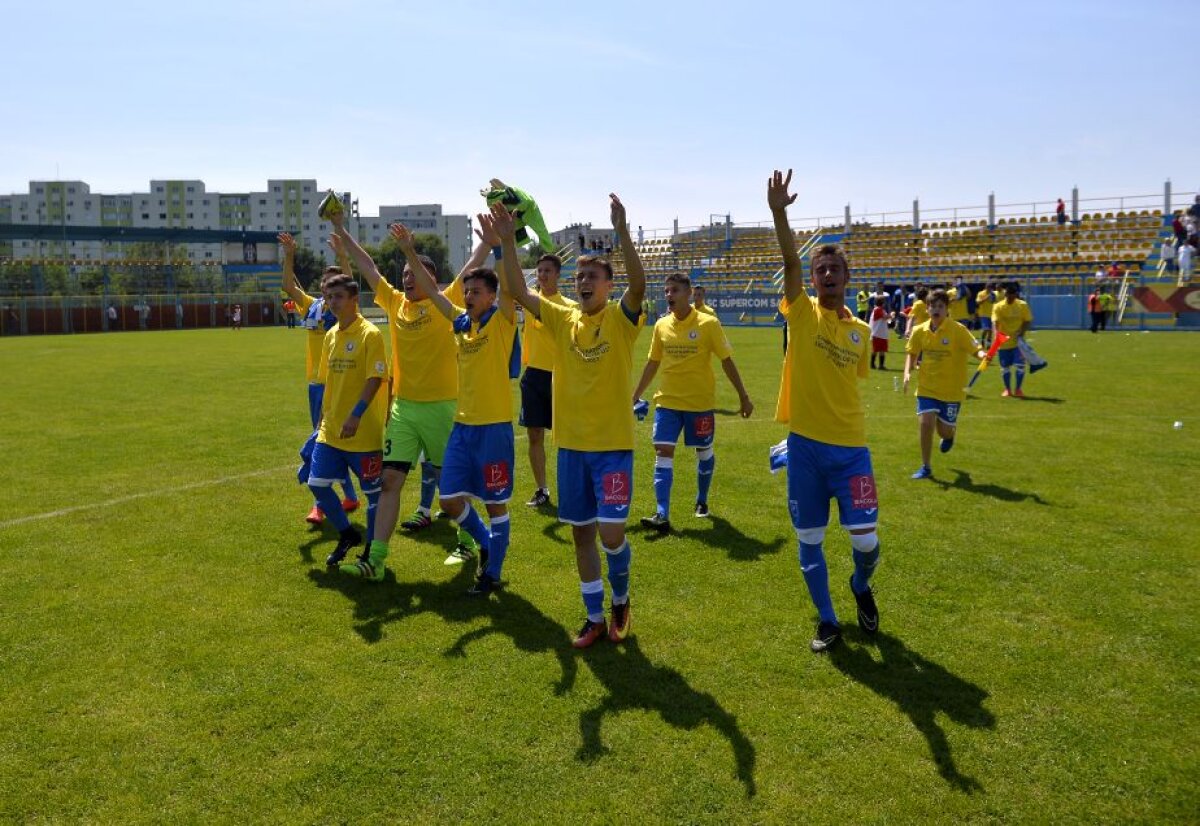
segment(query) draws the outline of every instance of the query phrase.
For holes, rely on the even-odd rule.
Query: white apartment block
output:
[[[333,228],[317,215],[317,207],[327,191],[319,188],[315,179],[271,179],[264,191],[232,194],[209,192],[201,180],[151,180],[148,193],[93,194],[85,181],[30,181],[28,194],[0,195],[0,223],[63,226],[64,239],[22,239],[0,242],[0,259],[50,259],[94,262],[117,261],[124,255],[121,246],[97,241],[67,241],[65,227],[91,226],[249,230],[292,233],[299,242],[333,263],[333,255],[326,242]],[[440,204],[381,206],[379,216],[348,217],[347,226],[363,244],[378,245],[388,236],[388,224],[402,220],[416,233],[436,234],[447,245],[451,267],[456,273],[468,259],[473,245],[471,221],[467,215],[444,215]],[[198,263],[241,263],[237,261],[222,262],[221,244],[188,244],[187,258]],[[340,193],[350,213],[352,194]]]

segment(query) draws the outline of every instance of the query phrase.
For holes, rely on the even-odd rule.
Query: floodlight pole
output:
[[[1171,181],[1168,178],[1164,183],[1164,198],[1163,215],[1165,216],[1173,214]]]

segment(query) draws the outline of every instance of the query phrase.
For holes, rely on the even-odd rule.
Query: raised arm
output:
[[[375,262],[347,230],[344,223],[344,215],[331,215],[330,220],[334,227],[335,235],[339,240],[344,253],[347,251],[373,291],[377,290],[378,282],[384,279]],[[341,258],[339,254],[339,267],[341,264]],[[351,272],[346,269],[347,275]]]
[[[501,252],[497,268],[505,274],[497,273],[501,283],[498,298],[498,309],[505,318],[512,322],[515,315],[513,294],[505,285],[510,281],[515,280],[524,284],[515,237],[515,219],[501,204],[496,204],[491,207],[491,213],[486,216],[480,216],[481,227],[479,233],[482,244],[492,244],[494,248],[500,248]]]
[[[328,242],[335,255],[335,259],[339,268],[347,275],[353,275],[350,257],[347,252],[346,245],[338,235],[334,234],[330,236]]]
[[[645,272],[630,235],[625,207],[616,194],[610,193],[610,203],[611,219],[624,255],[629,284],[622,299],[622,304],[627,313],[634,314],[640,313],[645,295]]]
[[[749,418],[753,411],[754,406],[745,388],[736,365],[731,356],[721,360],[722,367],[729,381],[739,395],[740,415],[744,418]]]
[[[536,318],[541,319],[540,310],[541,300],[539,295],[529,291],[520,268],[514,232],[509,234],[500,233],[502,252],[502,263],[500,276],[503,288],[502,295],[507,295],[509,300],[520,304]],[[497,219],[502,223],[506,221],[512,226],[512,218],[500,204],[496,204],[491,207],[491,213],[476,215],[482,228],[486,222],[495,231]],[[488,243],[482,231],[477,231],[483,244]]]
[[[772,177],[768,179],[767,200],[771,210],[778,243],[781,249],[784,265],[784,296],[790,304],[804,293],[802,266],[796,247],[795,239],[787,219],[787,207],[795,201],[797,194],[789,195],[788,190],[793,174],[790,168],[785,178],[779,170],[775,170]]]
[[[278,234],[277,238],[284,251],[282,286],[283,291],[293,300],[299,303],[305,303],[308,296],[299,286],[295,276],[294,266],[296,242],[288,232]]]
[[[404,224],[396,223],[389,226],[389,232],[396,241],[412,272],[417,285],[427,295],[437,308],[447,318],[453,321],[457,314],[454,306],[439,290],[435,279],[421,260],[415,248],[411,231]]]

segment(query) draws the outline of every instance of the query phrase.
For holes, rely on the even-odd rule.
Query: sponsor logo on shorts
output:
[[[485,487],[488,491],[499,491],[508,487],[510,483],[510,471],[509,464],[504,461],[499,462],[489,463],[484,465],[483,473],[484,477]]]
[[[694,421],[695,433],[698,437],[707,437],[713,435],[714,429],[714,417],[710,414],[696,417]]]
[[[603,505],[628,505],[630,501],[631,487],[628,473],[624,471],[605,473],[602,482],[604,496]]]
[[[858,475],[850,478],[849,485],[853,508],[857,510],[869,510],[878,508],[877,493],[875,483],[872,475]]]
[[[375,479],[381,475],[382,467],[382,456],[378,453],[372,453],[360,457],[360,473],[362,480]]]

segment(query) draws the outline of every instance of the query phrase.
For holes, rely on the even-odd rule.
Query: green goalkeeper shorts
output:
[[[397,398],[393,401],[384,437],[383,463],[406,463],[410,466],[416,465],[422,452],[434,466],[442,466],[446,446],[453,426],[457,405],[456,400],[421,402]]]

